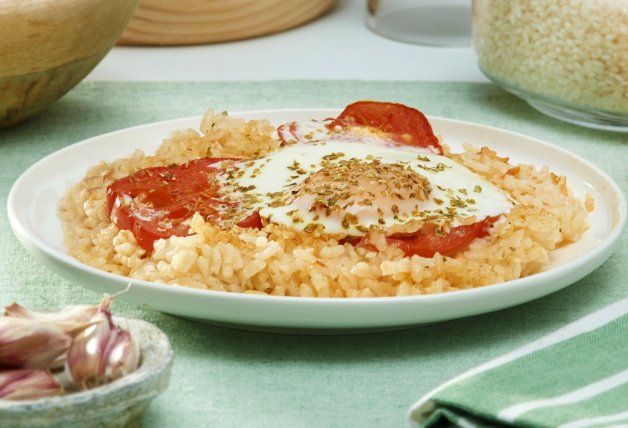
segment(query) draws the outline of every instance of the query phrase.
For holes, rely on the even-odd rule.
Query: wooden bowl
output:
[[[0,127],[6,127],[21,121],[42,109],[59,98],[83,79],[110,50],[130,20],[138,0],[2,0],[0,4],[0,116]]]
[[[141,0],[139,5],[131,21],[117,43],[125,45],[180,45],[199,44],[228,41],[253,37],[279,32],[302,24],[323,14],[333,6],[336,0],[150,0]]]

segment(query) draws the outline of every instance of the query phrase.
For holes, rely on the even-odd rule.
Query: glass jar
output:
[[[471,42],[471,2],[467,0],[367,0],[367,6],[366,25],[374,32],[385,37],[404,42],[428,46],[449,47],[469,47]]]
[[[481,70],[491,81],[522,98],[535,108],[548,115],[569,122],[589,127],[628,132],[628,0],[473,0],[473,42]]]

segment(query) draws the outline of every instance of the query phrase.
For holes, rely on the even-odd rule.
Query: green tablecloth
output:
[[[603,266],[571,287],[535,302],[481,316],[397,332],[344,336],[305,336],[252,333],[199,324],[142,309],[117,301],[112,308],[117,315],[140,318],[153,322],[169,335],[175,351],[175,364],[169,389],[150,406],[145,418],[145,427],[232,427],[325,426],[396,427],[409,425],[408,412],[411,405],[429,390],[472,367],[544,335],[592,311],[628,296],[628,247],[624,233],[618,249]],[[419,107],[428,114],[478,122],[528,134],[563,147],[600,166],[616,180],[625,193],[628,188],[628,139],[625,135],[585,129],[555,121],[540,114],[520,100],[488,84],[456,83],[338,81],[278,81],[274,82],[152,82],[148,83],[118,82],[83,83],[43,113],[12,129],[0,130],[0,197],[4,206],[0,213],[0,306],[15,301],[34,307],[97,302],[100,296],[71,283],[43,267],[26,253],[11,233],[6,214],[6,199],[11,185],[21,172],[43,156],[90,136],[153,121],[202,114],[207,107],[232,111],[273,108],[310,107],[340,107],[359,98],[396,101]]]

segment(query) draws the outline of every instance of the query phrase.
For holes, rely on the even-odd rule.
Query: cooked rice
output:
[[[229,156],[252,157],[266,154],[278,148],[278,142],[271,137],[274,129],[267,121],[246,121],[210,111],[205,114],[201,124],[202,135],[191,129],[174,132],[152,156],[136,151],[132,156],[109,163],[101,162],[88,171],[85,178],[70,188],[58,207],[69,254],[86,264],[108,272],[148,281],[212,290],[286,296],[327,297],[355,297],[396,296],[438,293],[477,287],[515,279],[535,273],[550,261],[550,250],[577,240],[587,228],[587,211],[583,203],[570,194],[564,177],[554,175],[546,166],[540,169],[527,165],[513,165],[486,147],[479,149],[466,145],[464,153],[447,155],[501,188],[519,203],[503,220],[495,224],[489,236],[474,240],[467,250],[452,257],[436,256],[432,258],[407,257],[397,248],[387,246],[381,238],[377,244],[379,251],[369,251],[326,237],[295,231],[285,226],[270,224],[259,230],[237,228],[222,231],[196,215],[189,221],[194,235],[155,241],[153,253],[147,258],[130,231],[119,230],[107,216],[106,187],[115,180],[126,176],[141,168],[168,164],[208,156]]]

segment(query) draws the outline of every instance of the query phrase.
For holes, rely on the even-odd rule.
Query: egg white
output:
[[[313,227],[320,232],[348,236],[364,236],[372,226],[385,231],[412,222],[428,222],[455,227],[509,212],[514,204],[502,190],[463,166],[446,157],[378,143],[374,139],[343,141],[337,138],[327,141],[319,136],[307,142],[287,145],[263,158],[233,163],[219,178],[226,195],[232,200],[243,204],[246,209],[257,210],[266,221],[285,225],[297,230],[313,231]],[[375,163],[395,165],[414,171],[428,180],[431,190],[424,201],[408,198],[401,199],[380,194],[374,195],[370,204],[355,203],[351,205],[342,200],[338,201],[335,210],[314,209],[312,204],[317,196],[303,191],[305,180],[327,168],[332,168],[340,162],[357,162],[368,165]],[[349,224],[345,221],[347,214],[358,220]],[[296,189],[302,189],[296,198]]]

